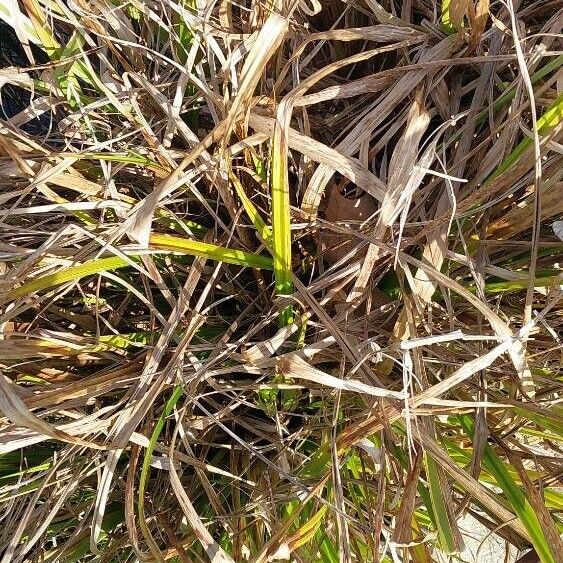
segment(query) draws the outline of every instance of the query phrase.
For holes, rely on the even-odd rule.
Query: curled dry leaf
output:
[[[391,226],[404,207],[409,205],[413,192],[419,187],[420,179],[412,186],[411,178],[413,177],[421,140],[430,122],[430,115],[424,106],[421,93],[419,90],[411,106],[407,119],[407,127],[399,140],[391,158],[389,166],[389,173],[387,190],[381,208],[381,223],[387,227]]]
[[[469,46],[468,53],[474,52],[478,45],[487,23],[489,10],[489,0],[449,0],[447,11],[447,17],[451,26],[455,29],[459,31],[463,30],[468,23],[470,27]]]
[[[460,30],[464,28],[467,22],[473,22],[475,17],[475,6],[472,0],[450,0],[449,5],[449,14],[450,20],[455,29]]]
[[[387,187],[378,218],[372,236],[379,240],[383,238],[387,230],[393,223],[401,212],[406,216],[413,194],[424,178],[424,174],[414,168],[418,153],[420,141],[430,122],[430,116],[423,104],[422,91],[418,89],[413,102],[409,110],[406,129],[399,140],[390,161]],[[380,247],[375,244],[369,244],[366,254],[366,258],[362,266],[355,283],[347,298],[347,302],[358,302],[368,284],[371,274],[380,254]],[[431,155],[433,159],[433,149]]]
[[[360,223],[365,222],[377,212],[377,204],[370,195],[366,194],[358,198],[349,198],[342,194],[341,189],[333,183],[328,193],[324,217],[326,221],[350,223],[352,229],[358,227]],[[353,236],[349,236],[339,233],[331,233],[326,229],[321,232],[320,241],[323,255],[330,264],[334,264],[346,256],[358,244]]]
[[[350,130],[342,141],[335,147],[338,152],[349,155],[355,154],[360,146],[400,103],[404,101],[413,90],[433,69],[422,66],[420,68],[401,76],[389,90],[383,94],[379,104],[375,106]],[[322,165],[317,168],[306,189],[301,206],[302,210],[311,215],[315,216],[323,194],[334,173],[334,167],[327,165]],[[419,64],[440,59],[448,58],[462,43],[462,38],[457,34],[445,38],[436,45],[424,51],[419,59]]]
[[[489,11],[489,0],[478,0],[475,7],[475,14],[472,22],[471,35],[469,50],[470,53],[476,50],[487,23]]]

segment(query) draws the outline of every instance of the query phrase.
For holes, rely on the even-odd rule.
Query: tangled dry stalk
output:
[[[458,523],[468,513],[517,550],[544,562],[560,561],[563,500],[561,485],[562,248],[551,224],[563,216],[561,138],[563,107],[560,3],[549,0],[387,0],[277,1],[135,0],[12,0],[0,7],[2,66],[0,73],[0,370],[0,563],[103,561],[328,561],[433,561],[447,554],[470,561]]]

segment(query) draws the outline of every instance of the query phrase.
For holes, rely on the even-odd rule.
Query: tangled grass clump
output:
[[[483,561],[502,557],[556,563],[563,552],[563,492],[561,488],[562,394],[562,181],[561,6],[552,1],[426,0],[294,0],[287,2],[160,0],[23,0],[0,5],[0,563],[102,561],[257,562]],[[505,554],[482,556],[490,538],[505,542]],[[475,544],[466,522],[478,522],[487,537]]]

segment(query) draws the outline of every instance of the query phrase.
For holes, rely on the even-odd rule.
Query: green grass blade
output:
[[[534,72],[530,77],[532,84],[536,84],[551,72],[556,71],[563,65],[563,55],[559,55]],[[516,94],[517,90],[516,86],[514,84],[505,91],[493,102],[492,106],[495,111],[505,106],[513,100]],[[489,108],[486,108],[478,114],[477,122],[481,123],[488,118],[489,112]]]
[[[523,491],[515,482],[503,462],[490,445],[486,444],[484,452],[483,463],[485,467],[494,477],[498,485],[502,490],[506,498],[528,532],[532,543],[542,563],[555,563],[556,559],[550,548],[537,516],[528,501]],[[470,416],[464,415],[459,417],[463,429],[468,436],[473,437],[474,433],[474,423]]]
[[[326,535],[326,530],[322,530],[323,537],[319,544],[319,551],[321,555],[323,563],[338,563],[339,559],[339,555],[338,550],[333,541]]]
[[[429,455],[425,455],[424,459],[431,501],[440,544],[444,553],[453,553],[458,551],[454,532],[448,511],[442,491],[442,481],[437,464]]]
[[[274,267],[270,257],[242,250],[222,247],[218,245],[167,235],[153,234],[150,238],[150,244],[152,248],[157,248],[181,252],[192,255],[241,266],[270,270]]]
[[[272,230],[265,222],[251,200],[248,197],[239,179],[229,169],[229,174],[238,196],[248,216],[252,222],[259,235],[268,247],[272,247]]]
[[[490,282],[485,284],[485,292],[494,294],[498,293],[519,291],[527,289],[529,283],[529,279],[519,279],[515,280],[509,280],[501,282]],[[557,275],[547,277],[535,278],[534,283],[534,287],[551,287],[563,285],[563,277]]]
[[[214,260],[242,266],[252,267],[262,269],[272,269],[272,261],[269,257],[241,250],[226,248],[217,245],[166,235],[151,235],[150,242],[153,248],[184,253],[189,255],[205,257]],[[6,299],[11,300],[33,293],[47,289],[91,275],[129,266],[131,262],[118,256],[95,259],[57,272],[39,277],[7,292]],[[134,261],[135,257],[129,259]]]
[[[263,159],[260,156],[259,157],[253,149],[251,153],[252,160],[255,170],[258,175],[262,180],[262,181],[266,182],[267,178],[267,170]]]
[[[139,522],[144,536],[148,543],[156,546],[146,524],[144,505],[147,481],[150,470],[150,465],[155,447],[159,437],[164,427],[166,420],[172,412],[174,407],[184,392],[181,386],[177,386],[167,401],[163,410],[154,428],[148,445],[145,452],[141,473],[139,480],[138,501],[138,508]],[[154,551],[158,552],[158,548]]]
[[[455,33],[456,29],[452,22],[450,12],[451,0],[442,0],[441,7],[441,15],[440,20],[443,28],[446,32],[450,34]]]
[[[6,297],[7,300],[12,300],[23,297],[30,294],[52,288],[53,287],[91,275],[106,271],[110,271],[127,266],[130,263],[118,256],[91,260],[79,265],[63,269],[54,273],[41,276],[7,292]]]
[[[537,121],[537,130],[540,135],[547,135],[560,123],[563,118],[563,92],[556,99],[553,103],[542,115]],[[503,161],[495,171],[489,178],[489,181],[495,178],[516,164],[525,151],[533,144],[533,139],[526,136],[516,147]]]
[[[287,148],[285,140],[285,134],[280,124],[276,123],[274,134],[272,154],[272,201],[271,205],[272,221],[272,247],[275,282],[275,287],[277,295],[287,295],[293,293],[291,234],[290,225],[291,217],[287,162]],[[291,307],[287,307],[280,313],[280,323],[283,327],[293,321],[293,312]]]
[[[60,157],[70,158],[74,158],[77,160],[96,160],[145,166],[151,169],[160,171],[164,168],[155,160],[145,156],[136,154],[132,152],[125,153],[111,152],[101,152],[83,152],[77,153],[67,152],[61,153]]]
[[[561,439],[563,439],[563,413],[561,409],[554,405],[542,413],[537,412],[525,406],[519,407],[513,407],[514,411],[523,417],[532,421],[539,426],[555,434]]]

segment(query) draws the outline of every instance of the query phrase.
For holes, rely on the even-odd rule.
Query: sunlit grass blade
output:
[[[76,153],[68,152],[61,153],[61,156],[68,158],[74,158],[77,160],[97,160],[109,162],[116,162],[125,164],[140,165],[156,171],[162,171],[163,169],[162,165],[157,161],[146,156],[131,153],[107,152],[99,151],[101,152],[80,152]]]
[[[52,288],[62,284],[80,279],[87,276],[124,267],[130,264],[124,259],[117,256],[95,259],[84,263],[77,266],[69,267],[51,274],[43,275],[30,281],[24,283],[18,287],[11,290],[6,293],[6,300],[12,300],[20,298],[30,294]]]
[[[61,49],[61,46],[52,32],[50,27],[47,21],[43,10],[37,0],[22,0],[22,3],[26,9],[27,15],[33,26],[36,34],[42,46],[51,58],[55,52]]]
[[[272,244],[272,229],[265,223],[256,207],[247,195],[242,184],[233,172],[229,169],[229,175],[238,196],[247,214],[259,235],[266,245],[271,248]]]
[[[321,528],[316,535],[321,537],[318,550],[321,555],[323,563],[338,563],[339,559],[339,551],[334,542],[330,539],[326,533],[326,531]]]
[[[263,269],[272,269],[272,261],[269,257],[241,250],[227,248],[212,244],[168,235],[152,235],[150,241],[152,248],[176,252],[203,257],[232,264]],[[54,273],[41,276],[7,292],[6,299],[11,300],[15,299],[91,275],[113,270],[131,265],[130,261],[118,256],[95,259]],[[130,260],[136,260],[133,256]]]
[[[188,239],[169,235],[154,234],[150,236],[150,242],[151,248],[175,251],[236,265],[269,270],[273,269],[273,263],[271,258],[267,256],[237,249],[226,248],[218,245]]]
[[[545,136],[555,129],[563,119],[563,92],[556,99],[553,103],[542,115],[537,121],[537,131],[540,136]],[[531,147],[533,143],[533,138],[526,136],[502,162],[500,165],[489,178],[490,180],[499,176],[504,172],[516,164],[527,149]]]
[[[442,0],[441,5],[441,15],[440,19],[442,26],[446,32],[451,33],[455,33],[456,29],[452,21],[451,12],[450,13],[452,1],[450,0]]]
[[[287,295],[293,293],[292,266],[291,215],[287,165],[287,143],[285,137],[286,133],[278,120],[275,127],[272,148],[272,175],[271,179],[272,187],[272,248],[276,294],[281,295]],[[280,323],[283,327],[293,321],[293,312],[291,307],[286,307],[280,314]]]
[[[533,410],[524,404],[523,406],[514,406],[514,411],[525,418],[533,421],[539,426],[548,430],[563,440],[563,412],[560,407],[554,406],[541,412]]]
[[[485,292],[494,294],[498,293],[520,291],[527,288],[529,283],[529,279],[519,279],[515,280],[511,280],[500,282],[487,282],[485,285]],[[554,288],[563,286],[563,276],[557,275],[555,276],[536,278],[533,283],[534,287],[541,287]]]
[[[321,508],[303,524],[299,528],[299,529],[292,534],[288,540],[289,546],[292,550],[304,545],[311,541],[320,527],[327,511],[327,507],[326,505]]]
[[[541,67],[530,76],[531,81],[534,85],[538,83],[552,72],[557,71],[563,64],[563,55],[558,55]],[[505,106],[513,100],[517,92],[517,87],[513,84],[493,102],[493,109],[497,110]],[[489,112],[489,108],[487,108],[478,113],[478,122],[481,122],[488,118]]]

